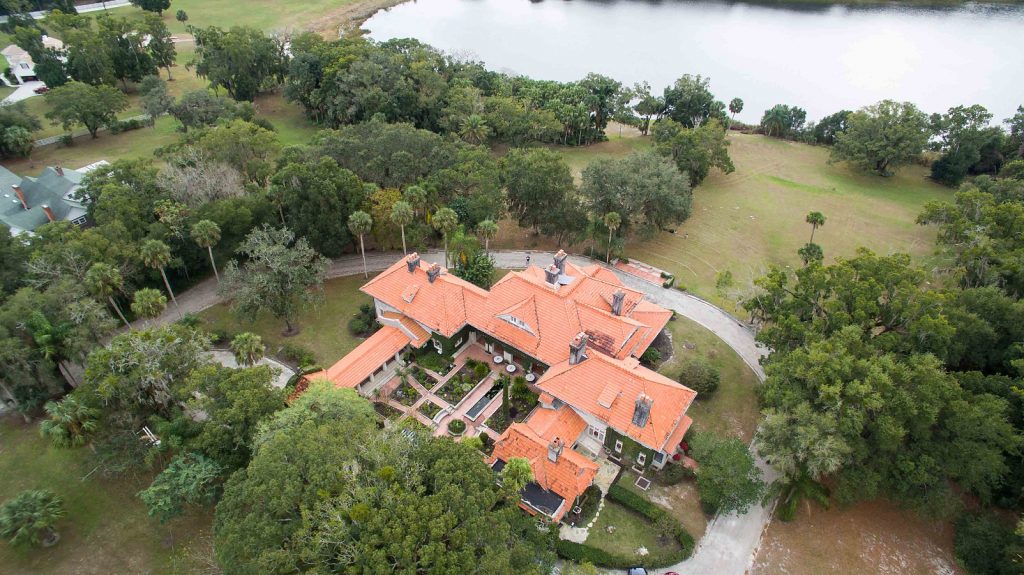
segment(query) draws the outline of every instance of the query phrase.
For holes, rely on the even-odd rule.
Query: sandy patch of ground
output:
[[[335,39],[344,33],[358,29],[361,25],[378,11],[399,5],[407,0],[358,0],[329,11],[316,23],[316,31],[327,39]]]

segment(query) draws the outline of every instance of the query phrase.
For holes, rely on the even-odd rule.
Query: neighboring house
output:
[[[394,376],[406,348],[431,345],[440,353],[451,353],[473,343],[482,346],[487,353],[521,365],[530,373],[541,374],[533,387],[540,395],[540,404],[523,423],[513,423],[499,438],[488,462],[497,472],[514,456],[529,460],[536,480],[523,492],[523,508],[557,521],[568,512],[598,472],[593,460],[604,455],[616,462],[626,458],[637,467],[661,469],[675,452],[692,422],[686,413],[697,393],[639,364],[639,358],[671,319],[672,312],[645,300],[642,292],[626,288],[614,273],[598,265],[579,267],[569,263],[561,250],[546,269],[532,266],[522,272],[510,272],[487,291],[450,274],[436,263],[427,265],[414,252],[360,288],[374,299],[381,330],[327,370],[310,375],[309,379],[322,378],[369,396]]]
[[[18,84],[38,80],[34,67],[34,63],[30,55],[24,50],[16,45],[12,44],[0,51],[5,58],[12,73],[17,80]],[[58,39],[43,35],[42,40],[44,48],[51,48],[58,51],[64,51],[64,43]]]
[[[85,203],[75,197],[76,193],[87,170],[74,170],[57,167],[48,167],[37,177],[21,177],[0,166],[0,222],[8,226],[12,235],[29,234],[38,227],[50,222],[66,220],[80,226],[87,222]]]

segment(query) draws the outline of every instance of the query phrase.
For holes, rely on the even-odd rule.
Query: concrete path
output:
[[[41,95],[34,92],[33,90],[46,85],[40,81],[30,81],[16,87],[15,91],[2,100],[2,104],[11,104]]]
[[[89,4],[85,4],[76,6],[76,10],[79,14],[121,7],[130,5],[130,0],[110,0],[106,2],[98,2]],[[34,11],[29,14],[36,20],[44,19],[48,11]],[[0,23],[4,23],[8,21],[8,16],[0,16]]]
[[[272,358],[264,357],[256,364],[262,366],[268,366],[278,370],[277,378],[270,384],[276,388],[281,389],[285,388],[288,382],[295,374],[295,370]],[[214,350],[208,353],[215,361],[228,368],[236,369],[240,367],[237,362],[233,353],[225,350]]]
[[[757,505],[744,514],[718,515],[710,522],[692,557],[683,563],[653,572],[659,574],[675,571],[681,574],[706,575],[741,575],[747,572],[752,563],[763,533],[771,521],[772,507]],[[613,269],[626,286],[643,292],[654,303],[673,310],[710,330],[733,348],[763,382],[765,375],[759,361],[769,351],[755,341],[753,330],[733,316],[700,298],[674,289],[666,289]],[[220,302],[216,292],[216,281],[212,278],[177,296],[181,313],[197,313]],[[547,251],[491,251],[498,269],[523,269],[528,255],[532,265],[548,265],[552,254]],[[359,255],[334,259],[328,273],[329,278],[363,274],[363,264]],[[403,255],[397,252],[374,252],[366,256],[366,268],[370,274],[385,270]],[[778,477],[762,458],[755,458],[763,473],[763,479],[769,483]],[[154,322],[161,324],[177,320],[179,316],[172,303],[167,311]],[[443,261],[443,253],[438,250],[420,253],[425,262]],[[592,265],[595,261],[572,255],[570,260],[576,265]]]

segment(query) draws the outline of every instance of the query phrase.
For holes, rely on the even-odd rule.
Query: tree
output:
[[[477,226],[477,234],[484,238],[485,248],[485,252],[489,255],[489,241],[497,235],[499,228],[497,224],[492,219],[487,219],[480,222]]]
[[[692,188],[698,185],[709,175],[711,167],[716,167],[728,174],[734,172],[735,168],[728,153],[729,142],[722,126],[717,120],[706,122],[697,128],[691,129],[670,119],[662,119],[655,124],[653,134],[657,151],[672,160],[681,172],[688,175]]]
[[[42,128],[38,119],[27,111],[24,101],[0,106],[0,157],[4,158],[19,157],[27,157],[31,152],[35,142],[31,133]]]
[[[821,212],[813,211],[807,214],[805,221],[812,226],[812,232],[808,243],[813,243],[814,235],[816,229],[824,225],[826,221],[825,216]]]
[[[782,104],[778,104],[764,112],[760,125],[762,129],[768,137],[790,138],[794,137],[801,131],[806,120],[806,111],[798,107],[792,107]]]
[[[368,277],[365,254],[364,239],[365,234],[371,232],[373,225],[373,221],[370,215],[363,211],[359,210],[354,212],[349,216],[348,225],[351,232],[359,237],[360,247],[364,270],[364,277]]]
[[[215,273],[216,280],[219,284],[220,279],[212,249],[221,239],[221,232],[220,228],[215,222],[208,220],[201,220],[192,225],[191,231],[191,236],[198,246],[207,249],[210,262],[212,268]]]
[[[44,407],[47,417],[40,424],[41,435],[57,447],[78,447],[85,443],[90,434],[96,431],[98,423],[99,410],[90,406],[74,394],[69,394],[62,400],[58,402],[47,402]]]
[[[495,270],[495,263],[493,258],[486,253],[478,251],[477,252],[467,256],[464,262],[460,260],[456,262],[455,271],[455,275],[484,289],[489,289],[493,281]]]
[[[939,139],[931,146],[942,152],[942,156],[932,163],[932,178],[947,185],[955,186],[960,184],[968,174],[997,173],[1003,161],[1002,152],[1004,133],[1000,128],[988,126],[993,116],[982,105],[958,106],[949,109],[946,114],[933,114],[931,118],[931,130]]]
[[[838,135],[846,132],[848,128],[848,119],[852,112],[848,110],[842,110],[838,112],[823,118],[814,126],[813,132],[813,136],[816,143],[831,146],[835,143],[836,138]]]
[[[459,131],[459,135],[462,139],[471,144],[478,145],[485,143],[492,132],[483,117],[477,114],[472,114],[463,119],[460,124]]]
[[[147,14],[144,18],[142,30],[150,37],[147,47],[150,55],[157,66],[165,69],[168,74],[168,80],[173,80],[171,73],[171,67],[175,64],[177,53],[173,38],[161,17],[157,15]],[[169,6],[169,0],[142,0],[146,1],[159,1],[166,2]]]
[[[189,128],[195,128],[213,125],[222,118],[232,117],[235,113],[235,103],[230,99],[218,96],[206,89],[185,92],[179,99],[177,103],[170,107],[169,113],[182,123],[183,130],[187,132]]]
[[[88,290],[94,295],[106,299],[126,326],[131,327],[113,296],[123,289],[123,279],[119,270],[111,265],[101,262],[97,262],[90,267],[85,277],[85,284]]]
[[[734,120],[736,115],[742,112],[744,105],[743,100],[737,97],[732,99],[729,103],[728,108],[732,118]]]
[[[638,231],[643,237],[651,237],[656,232],[684,221],[689,217],[692,205],[692,190],[687,180],[670,161],[652,151],[635,153],[622,159],[599,160],[592,163],[583,170],[583,181],[581,192],[589,212],[595,214],[617,213],[621,217],[620,224],[624,235],[629,231]]]
[[[188,22],[189,18],[186,11],[182,9],[176,11],[175,17],[178,22],[183,23]]]
[[[703,395],[711,396],[718,389],[721,377],[719,369],[703,358],[697,357],[687,362],[680,373],[678,379],[681,384],[697,392],[699,397]]]
[[[157,290],[149,288],[145,288],[136,291],[133,297],[133,301],[130,306],[133,313],[137,316],[151,320],[160,316],[166,308],[167,298]]]
[[[235,357],[236,362],[241,366],[250,367],[255,365],[263,358],[265,351],[265,347],[260,336],[249,332],[243,332],[234,337],[231,342],[231,349]]]
[[[622,217],[616,212],[607,212],[603,218],[603,222],[608,231],[608,243],[606,257],[606,262],[611,263],[610,256],[611,251],[613,234],[618,230],[622,223]]]
[[[748,449],[738,438],[721,438],[709,432],[702,432],[696,434],[690,443],[692,456],[700,465],[697,471],[697,481],[701,502],[705,509],[715,512],[728,513],[733,512],[744,513],[762,498],[765,488],[761,473]]]
[[[454,231],[458,226],[459,218],[455,211],[446,207],[444,207],[437,210],[433,217],[432,224],[435,229],[443,234],[444,240],[445,261],[447,266],[449,261],[448,248],[448,244],[449,234]]]
[[[97,138],[100,126],[109,125],[116,121],[118,113],[128,107],[127,96],[108,85],[93,86],[80,82],[74,81],[49,91],[44,97],[51,110],[45,114],[56,125],[62,125],[63,129],[70,132],[75,125],[82,124],[93,138]]]
[[[284,321],[286,328],[285,335],[293,335],[297,331],[293,324],[298,309],[302,306],[314,304],[318,301],[329,262],[310,247],[304,237],[296,240],[293,233],[286,228],[275,228],[265,225],[249,233],[237,252],[247,260],[242,267],[235,261],[230,262],[226,268],[224,281],[220,284],[219,293],[232,300],[232,310],[245,318],[255,318],[261,311],[269,311],[274,317]]]
[[[405,227],[412,223],[414,216],[413,210],[408,201],[397,201],[392,206],[390,217],[391,221],[401,229],[402,245],[403,253],[407,254],[408,252],[406,244]]]
[[[288,58],[284,50],[284,44],[254,28],[234,26],[228,32],[216,27],[191,28],[196,41],[196,74],[208,79],[212,88],[224,87],[233,99],[251,101],[262,90],[274,83],[281,83],[285,76]]]
[[[313,161],[296,161],[287,163],[271,179],[271,193],[279,198],[285,211],[285,220],[298,236],[306,238],[314,249],[330,257],[341,255],[346,247],[355,240],[347,224],[353,212],[360,208],[366,197],[363,182],[352,172],[339,166],[336,161],[328,157],[320,157]]]
[[[142,98],[143,109],[149,117],[150,125],[155,129],[156,119],[164,114],[168,113],[175,102],[173,97],[169,93],[165,82],[157,76],[148,76],[142,80],[140,87],[140,91]]]
[[[876,104],[860,109],[847,118],[847,132],[837,135],[830,161],[847,161],[858,167],[883,176],[890,176],[898,169],[919,156],[927,144],[930,134],[928,118],[911,103],[899,103],[889,100],[884,100]]]
[[[145,266],[159,271],[164,282],[166,288],[176,308],[179,307],[165,271],[166,266],[171,262],[171,255],[170,248],[164,243],[159,240],[151,239],[143,241],[139,249],[140,259]]]
[[[805,266],[813,262],[821,262],[824,257],[824,252],[820,245],[813,243],[808,243],[797,250]]]
[[[636,101],[633,107],[633,111],[639,116],[640,120],[638,127],[645,137],[648,133],[652,118],[657,115],[661,114],[665,108],[663,100],[651,94],[651,88],[648,82],[644,82],[635,84],[632,91]]]
[[[560,154],[545,148],[511,149],[503,160],[504,174],[502,179],[506,189],[509,210],[517,219],[520,226],[538,231],[542,224],[550,223],[559,213],[558,207],[564,203],[575,190],[572,173]]]
[[[697,128],[714,119],[723,124],[726,120],[724,103],[716,100],[708,88],[710,80],[699,75],[695,76],[687,74],[676,80],[672,86],[665,88],[664,95],[665,116],[669,118],[686,128]]]
[[[796,516],[796,512],[800,502],[805,502],[809,515],[811,500],[826,509],[830,507],[830,491],[825,485],[813,479],[804,467],[798,467],[793,474],[784,476],[772,485],[771,492],[778,498],[778,505],[777,509],[779,518],[783,521],[792,521]]]
[[[204,412],[208,418],[202,424],[198,434],[184,441],[186,448],[214,460],[228,472],[245,467],[250,461],[254,438],[260,425],[285,405],[286,391],[273,385],[280,370],[265,365],[231,370],[214,364],[198,368],[189,374],[184,386],[177,392],[178,398],[186,398],[189,409]],[[262,356],[262,343],[249,341],[260,345],[244,360],[257,359]]]
[[[188,453],[174,457],[166,468],[156,477],[147,489],[138,493],[148,511],[149,516],[158,519],[162,525],[183,513],[186,505],[208,506],[215,502],[218,494],[220,479],[223,470],[216,462],[199,454]]]
[[[169,9],[171,4],[170,0],[131,0],[131,4],[137,6],[145,11],[152,12],[162,15],[162,11]]]
[[[121,82],[126,91],[128,81],[139,82],[147,76],[158,74],[158,69],[146,45],[147,39],[144,33],[136,29],[136,25],[124,18],[114,18],[102,13],[97,19],[98,29],[97,34],[100,41],[103,45],[111,63],[113,77]]]
[[[63,500],[51,491],[45,490],[27,490],[4,502],[0,509],[0,536],[9,539],[13,545],[38,545],[51,546],[57,542],[59,535],[54,528],[56,522],[66,515]]]
[[[532,469],[528,460],[524,458],[517,457],[513,457],[508,460],[500,475],[503,491],[512,499],[518,500],[521,492],[534,478]]]

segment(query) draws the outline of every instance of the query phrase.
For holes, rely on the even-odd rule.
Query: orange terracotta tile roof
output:
[[[383,318],[389,319],[400,323],[403,327],[408,335],[412,334],[411,343],[415,348],[421,348],[430,339],[430,334],[414,320],[402,314],[395,312],[385,312],[381,314]]]
[[[587,426],[586,422],[572,409],[566,405],[558,409],[536,408],[524,423],[540,437],[550,442],[555,439],[560,439],[571,446]]]
[[[688,418],[684,415],[696,395],[695,391],[640,365],[634,357],[622,360],[591,352],[586,360],[572,366],[566,361],[551,367],[537,383],[539,388],[580,411],[591,415],[605,422],[611,427],[650,448],[671,453],[672,446],[668,444]],[[650,415],[642,428],[633,424],[633,417],[637,400],[641,395],[651,399]]]
[[[528,424],[515,423],[508,428],[496,442],[488,464],[493,464],[497,459],[507,462],[514,457],[526,459],[530,463],[534,476],[534,481],[543,488],[555,493],[564,499],[565,503],[553,519],[557,522],[569,510],[577,498],[591,485],[598,470],[598,464],[571,449],[569,445],[564,446],[555,463],[548,458],[548,447],[550,442],[536,433]]]
[[[327,370],[310,374],[306,376],[309,380],[325,379],[331,382],[337,387],[355,388],[386,362],[410,343],[410,338],[400,329],[389,326],[384,326]]]

